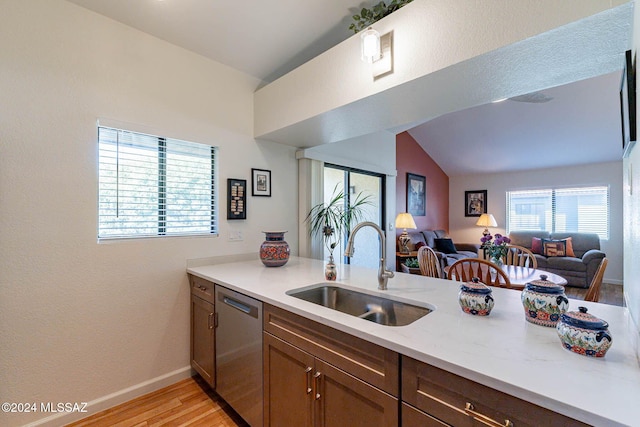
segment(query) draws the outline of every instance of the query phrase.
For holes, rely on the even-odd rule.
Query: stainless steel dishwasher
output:
[[[263,423],[262,338],[262,302],[215,284],[215,309],[217,320],[215,335],[216,355],[216,392],[252,427],[261,427]]]

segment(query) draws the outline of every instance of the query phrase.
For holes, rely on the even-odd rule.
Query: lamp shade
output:
[[[401,213],[396,216],[395,224],[396,228],[411,229],[416,229],[417,227],[413,218],[411,214],[407,213]]]
[[[486,227],[496,227],[497,223],[495,219],[492,214],[488,214],[484,213],[486,214],[481,214],[481,215],[476,223],[477,226]]]
[[[366,31],[361,32],[361,48],[362,60],[367,62],[372,63],[380,58],[381,54],[380,41],[380,36],[378,32],[370,27]]]

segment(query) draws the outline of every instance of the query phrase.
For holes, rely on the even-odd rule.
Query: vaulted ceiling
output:
[[[485,172],[495,172],[602,162],[619,160],[621,147],[619,100],[620,71],[544,91],[526,98],[529,102],[510,100],[476,107],[440,116],[408,131],[449,176]],[[215,2],[203,0],[67,0],[108,17],[258,78],[267,84],[351,36],[348,28],[352,15],[364,6],[370,6],[378,1],[331,0],[274,0],[270,2],[251,0],[240,2]]]

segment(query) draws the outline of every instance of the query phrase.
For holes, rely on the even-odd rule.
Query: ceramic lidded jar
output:
[[[588,313],[586,307],[579,307],[579,311],[573,311],[562,314],[561,319],[557,325],[556,330],[564,348],[576,353],[593,357],[603,357],[612,344],[612,338],[608,329],[608,323]]]
[[[564,291],[564,287],[547,280],[547,275],[541,275],[540,279],[527,283],[521,295],[521,299],[524,309],[526,320],[535,324],[550,327],[555,327],[560,319],[560,316],[568,310],[569,302]]]
[[[290,248],[288,244],[284,239],[284,235],[287,231],[280,231],[278,232],[264,232],[266,237],[265,241],[260,245],[260,258],[263,264],[268,267],[277,267],[285,265],[288,261],[290,253]]]
[[[494,301],[491,289],[483,283],[477,278],[473,278],[471,282],[465,282],[460,287],[460,291],[458,295],[459,303],[464,312],[474,315],[485,316],[489,315],[494,305]]]

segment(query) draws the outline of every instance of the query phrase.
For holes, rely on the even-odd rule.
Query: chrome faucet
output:
[[[369,226],[375,229],[379,233],[380,253],[380,263],[378,271],[378,290],[387,290],[387,280],[394,277],[394,272],[386,269],[386,239],[383,231],[377,224],[368,221],[359,223],[355,226],[350,235],[344,255],[348,257],[352,257],[354,253],[354,239],[357,231],[366,226]]]

